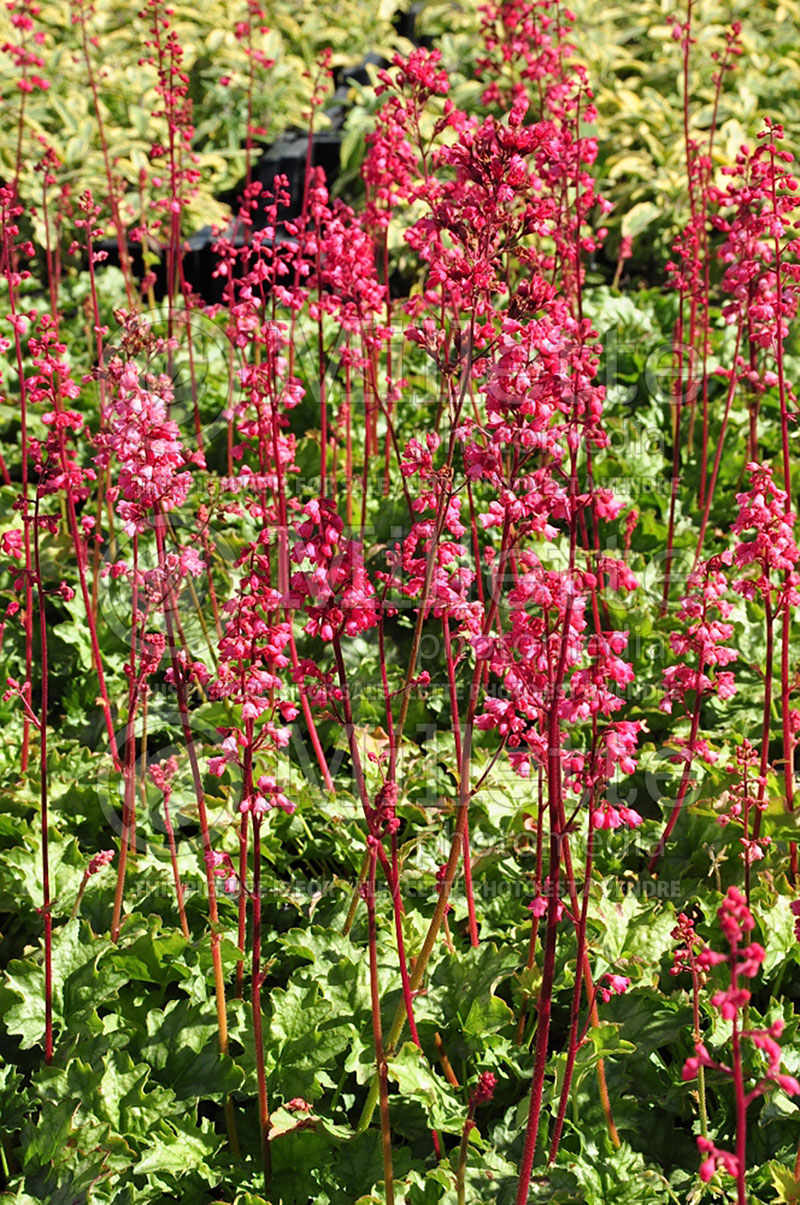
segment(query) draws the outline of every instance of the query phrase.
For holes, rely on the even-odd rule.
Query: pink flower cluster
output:
[[[377,623],[377,597],[365,566],[362,545],[356,540],[343,538],[344,523],[330,500],[320,499],[307,502],[301,511],[307,518],[297,526],[297,538],[291,550],[291,560],[304,568],[292,575],[287,603],[294,609],[302,607],[308,616],[305,632],[329,642],[343,634],[354,636],[371,628]]]
[[[705,695],[713,693],[723,700],[730,698],[736,693],[734,673],[717,668],[737,660],[737,650],[724,643],[733,637],[734,627],[727,621],[733,610],[733,604],[725,598],[729,587],[722,565],[730,562],[727,555],[706,562],[688,578],[687,589],[676,615],[684,627],[670,633],[670,646],[681,661],[665,669],[663,675],[664,694],[659,707],[670,715],[677,700],[688,714],[687,696],[690,692]],[[704,743],[697,741],[692,753],[700,753],[707,760],[714,760]],[[696,664],[688,664],[689,658]]]
[[[115,850],[104,850],[93,855],[89,862],[86,873],[88,877],[100,872],[113,861],[115,854]]]
[[[604,1003],[608,1003],[613,995],[622,995],[627,991],[630,985],[630,978],[610,973],[603,976],[603,985],[598,987],[598,994]]]
[[[746,599],[762,597],[777,586],[769,580],[771,573],[790,575],[778,592],[778,606],[795,606],[800,600],[796,570],[800,552],[794,535],[795,517],[784,490],[774,483],[772,467],[751,462],[746,465],[750,481],[750,489],[735,496],[739,509],[731,531],[739,538],[733,554],[735,563],[740,570],[754,568],[757,573],[735,580],[732,587]]]
[[[98,437],[99,452],[94,461],[103,468],[114,460],[116,467],[116,483],[106,494],[114,503],[128,535],[147,531],[152,525],[153,515],[178,509],[185,503],[190,485],[189,467],[206,467],[201,451],[186,452],[178,426],[168,415],[173,386],[166,375],[143,383],[134,359],[115,355],[108,360],[106,371],[112,395],[103,433]],[[142,329],[137,318],[128,318],[126,350],[131,350],[143,339],[153,345],[148,331]]]
[[[783,241],[793,224],[795,211],[800,203],[797,193],[798,184],[787,165],[793,161],[792,153],[779,149],[784,134],[781,125],[768,123],[754,149],[746,145],[741,147],[734,167],[721,169],[722,173],[736,181],[724,189],[709,188],[709,192],[720,213],[713,215],[713,224],[726,236],[719,255],[725,267],[722,288],[732,298],[722,309],[728,323],[743,322],[752,345],[775,354],[775,339],[786,339],[789,322],[797,312],[797,283],[800,278],[800,266],[779,261]],[[760,373],[742,363],[743,374],[753,388],[762,390],[778,382],[771,368]],[[781,271],[781,287],[779,292],[777,274]]]
[[[752,979],[758,974],[765,957],[765,949],[757,942],[744,943],[756,925],[744,895],[732,885],[716,914],[729,949],[728,953],[721,953],[703,945],[696,957],[697,965],[706,973],[719,964],[728,965],[730,979],[727,987],[714,993],[711,1002],[725,1020],[733,1023],[733,1064],[729,1065],[712,1057],[704,1043],[698,1040],[695,1045],[695,1054],[686,1060],[683,1070],[683,1080],[695,1079],[700,1067],[712,1069],[732,1079],[737,1087],[737,1118],[741,1149],[747,1107],[773,1085],[792,1095],[800,1095],[800,1084],[796,1078],[781,1071],[781,1049],[778,1041],[785,1027],[781,1018],[764,1029],[742,1029],[739,1024],[740,1016],[750,1003],[751,992],[739,984],[739,978]],[[734,1177],[743,1176],[739,1155],[721,1150],[711,1141],[701,1136],[697,1139],[699,1149],[705,1156],[700,1169],[701,1180],[708,1182],[719,1167]],[[767,1066],[749,1073],[742,1066],[740,1043],[745,1038],[766,1060]],[[746,1077],[755,1081],[749,1091],[745,1091]]]

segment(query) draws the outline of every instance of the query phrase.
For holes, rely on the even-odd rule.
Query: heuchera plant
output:
[[[708,974],[713,966],[728,965],[729,979],[728,986],[714,993],[710,1001],[722,1019],[731,1024],[731,1063],[727,1064],[712,1057],[703,1041],[695,1041],[695,1055],[686,1060],[683,1070],[684,1081],[694,1079],[702,1069],[718,1072],[732,1080],[736,1104],[735,1152],[720,1149],[705,1135],[698,1136],[697,1145],[704,1158],[699,1172],[701,1180],[709,1182],[719,1168],[735,1179],[738,1205],[746,1205],[746,1144],[748,1107],[774,1085],[791,1095],[800,1095],[800,1084],[796,1078],[781,1071],[781,1050],[778,1040],[784,1031],[784,1021],[779,1019],[766,1028],[750,1029],[744,1019],[751,997],[751,991],[742,985],[742,980],[751,980],[758,975],[765,956],[765,949],[757,942],[742,945],[756,925],[743,894],[731,886],[718,912],[719,925],[730,950],[726,954],[704,946],[694,960],[699,971]],[[746,1067],[743,1060],[744,1041],[762,1055],[767,1066]],[[754,1081],[748,1091],[747,1081]]]
[[[482,5],[472,106],[440,49],[417,46],[378,71],[359,184],[364,203],[335,196],[312,156],[315,124],[332,88],[333,53],[323,53],[309,72],[309,152],[299,197],[280,173],[267,186],[254,170],[254,89],[273,64],[253,42],[267,18],[255,0],[233,27],[247,70],[246,179],[232,224],[213,233],[217,304],[195,295],[186,269],[185,214],[199,181],[194,90],[174,10],[147,0],[142,60],[155,71],[159,134],[148,146],[135,225],[122,212],[111,115],[101,102],[88,4],[73,5],[106,171],[107,195],[72,197],[55,149],[40,142],[47,289],[39,297],[18,176],[0,188],[4,387],[19,440],[0,467],[14,510],[0,543],[8,584],[0,642],[10,661],[4,702],[20,721],[15,820],[36,810],[45,1078],[23,1067],[36,1086],[83,1081],[142,1024],[153,1048],[180,1000],[214,1003],[202,1040],[152,1057],[163,1103],[186,1050],[224,1085],[197,1119],[209,1194],[236,1168],[235,1200],[282,1200],[281,1157],[297,1171],[303,1133],[326,1168],[335,1143],[360,1142],[378,1113],[380,1172],[369,1162],[371,1200],[470,1200],[496,1177],[491,1142],[517,1205],[585,1155],[582,1111],[597,1106],[611,1169],[634,1157],[629,1089],[607,1073],[607,1059],[630,1054],[624,1020],[654,1006],[659,934],[672,933],[672,976],[690,975],[692,1045],[682,1079],[697,1082],[701,1182],[726,1174],[746,1202],[747,1112],[768,1090],[800,1095],[798,1080],[781,1070],[782,1019],[754,1028],[750,989],[767,956],[749,934],[796,876],[794,754],[800,716],[793,613],[799,599],[790,438],[798,407],[789,369],[800,267],[792,260],[797,184],[776,123],[717,172],[716,134],[725,78],[743,51],[738,21],[720,40],[704,137],[691,133],[693,6],[670,27],[680,61],[688,210],[666,265],[672,375],[666,405],[668,491],[658,504],[630,504],[608,484],[618,402],[607,388],[596,285],[611,208],[596,182],[595,104],[574,15],[554,0],[503,0]],[[105,827],[79,825],[79,845],[65,850],[61,825],[81,784],[60,782],[54,686],[66,698],[61,623],[79,627],[109,792]],[[634,898],[663,886],[676,843],[695,875],[695,836],[734,843],[718,918],[728,951],[718,953],[697,932],[703,901]],[[90,1017],[92,1061],[75,1070],[65,1009],[88,988],[55,942],[97,942],[95,961],[138,986]],[[20,40],[3,48],[19,74],[14,113],[19,148],[35,91],[47,88],[35,4],[16,0],[9,8]],[[316,893],[293,928],[270,897],[276,878],[319,864],[348,889],[343,907]],[[138,878],[162,832],[174,942],[147,925]],[[641,789],[657,739],[668,756],[661,807]],[[521,890],[503,913],[480,892],[495,867]],[[113,232],[121,273],[113,306],[100,240]],[[432,880],[429,904],[416,905],[408,869],[416,855]],[[625,233],[612,258],[612,301],[635,246]],[[131,1146],[115,1134],[96,1182],[103,1180]],[[436,1179],[415,1182],[408,1151],[416,1141]],[[425,1116],[397,1108],[396,1082]],[[642,657],[642,631],[658,648],[656,665]],[[733,1125],[723,1119],[726,1079],[733,1089]],[[648,663],[655,704],[637,694]],[[176,958],[162,985],[152,960]],[[653,1045],[647,1074],[670,1063]],[[160,982],[157,1006],[138,985]],[[744,443],[733,473],[733,429]],[[655,589],[647,561],[662,555]]]

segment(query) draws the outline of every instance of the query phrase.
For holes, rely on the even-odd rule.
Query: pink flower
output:
[[[470,1101],[470,1105],[477,1105],[487,1103],[492,1100],[497,1083],[497,1077],[492,1072],[483,1072],[479,1077],[476,1085],[471,1094]]]
[[[13,529],[10,531],[3,533],[0,539],[0,545],[3,555],[12,557],[20,561],[23,555],[23,533],[22,529]]]
[[[87,876],[91,876],[101,871],[113,861],[115,850],[106,850],[96,853],[90,860],[86,872]]]
[[[598,988],[598,993],[605,1004],[608,1003],[612,996],[624,994],[628,989],[630,985],[630,978],[608,973],[603,978],[604,982],[604,986]]]

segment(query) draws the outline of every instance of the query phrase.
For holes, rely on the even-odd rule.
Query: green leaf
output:
[[[800,1200],[800,1180],[795,1179],[794,1173],[790,1168],[775,1162],[769,1162],[769,1170],[776,1193],[773,1199],[776,1205],[796,1205]]]
[[[220,1054],[218,1043],[218,1026],[216,1015],[204,1012],[189,1000],[171,1001],[164,1010],[156,1009],[147,1015],[147,1039],[142,1046],[142,1055],[164,1083],[182,1100],[198,1098],[219,1099],[243,1086],[244,1073],[229,1056]]]
[[[402,1096],[418,1101],[422,1106],[433,1128],[451,1133],[460,1133],[463,1127],[465,1112],[464,1104],[444,1079],[434,1073],[421,1050],[412,1042],[406,1042],[392,1059],[386,1060],[390,1078],[396,1080]]]
[[[624,213],[621,225],[622,234],[636,238],[649,226],[661,217],[662,211],[660,207],[653,202],[643,201],[634,205]]]
[[[215,1132],[210,1122],[206,1119],[198,1126],[188,1119],[171,1117],[167,1120],[157,1121],[150,1131],[146,1151],[135,1167],[136,1175],[143,1175],[151,1172],[170,1173],[179,1178],[190,1172],[197,1172],[209,1183],[214,1183],[216,1176],[208,1161],[220,1148],[225,1139]]]

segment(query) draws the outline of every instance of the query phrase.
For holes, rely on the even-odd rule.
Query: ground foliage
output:
[[[418,24],[434,51],[397,43],[389,7],[366,29],[361,8],[247,8],[238,27],[227,5],[169,11],[153,0],[137,33],[114,5],[38,7],[20,0],[4,14],[3,265],[3,697],[0,757],[0,1070],[3,1200],[46,1204],[101,1203],[587,1202],[798,1201],[798,958],[793,761],[798,663],[793,502],[796,368],[793,182],[775,156],[796,146],[797,7],[693,5],[690,24],[649,0],[617,8],[582,2],[573,21],[545,0],[473,9],[425,5]],[[263,219],[229,226],[215,192],[234,181],[263,135],[324,109],[332,69],[372,48],[402,53],[388,73],[351,91],[338,204],[311,173],[298,219],[286,226],[275,198],[250,194]],[[227,294],[216,308],[191,293],[181,273],[181,236],[214,219]],[[167,264],[167,295],[104,261],[94,244],[131,227]],[[737,1158],[736,1042],[749,1046],[746,1159]],[[78,55],[82,20],[98,58],[99,108]],[[748,999],[725,997],[732,970],[747,978]],[[463,817],[468,810],[470,877],[464,882]],[[412,1000],[415,1033],[392,1022]],[[168,51],[144,45],[156,20]],[[716,123],[710,113],[725,46]]]

